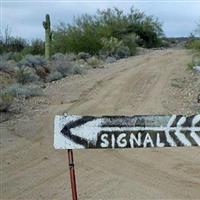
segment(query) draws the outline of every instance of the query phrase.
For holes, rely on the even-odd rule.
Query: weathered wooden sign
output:
[[[155,116],[104,116],[100,117],[90,116],[83,116],[67,115],[65,116],[56,116],[54,123],[55,128],[54,131],[54,147],[57,149],[71,149],[94,148],[135,148],[158,147],[192,146],[200,146],[200,115],[187,116],[177,115],[165,116],[161,115]]]

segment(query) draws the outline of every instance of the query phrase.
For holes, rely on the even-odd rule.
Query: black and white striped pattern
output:
[[[158,147],[194,146],[200,146],[200,115],[186,116],[179,115],[165,116],[161,115],[145,116],[104,116],[100,117],[90,116],[82,116],[68,115],[66,116],[56,116],[54,124],[55,125],[54,134],[54,147],[57,149],[71,149],[94,148],[135,148]]]

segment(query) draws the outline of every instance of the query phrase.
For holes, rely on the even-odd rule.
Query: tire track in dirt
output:
[[[53,148],[53,119],[55,114],[59,114],[66,111],[71,114],[81,114],[85,115],[92,114],[97,115],[108,114],[112,115],[119,114],[129,115],[138,114],[160,114],[169,112],[163,105],[163,100],[169,100],[170,76],[175,76],[180,73],[186,75],[185,70],[187,62],[189,62],[191,57],[185,50],[174,50],[170,49],[162,51],[154,51],[146,55],[132,57],[115,63],[104,69],[90,72],[82,77],[76,77],[64,79],[60,82],[51,85],[46,91],[47,96],[52,100],[52,104],[48,105],[45,113],[36,115],[29,120],[16,122],[16,129],[22,137],[18,137],[10,131],[6,133],[9,138],[9,142],[1,150],[0,155],[11,163],[10,164],[4,163],[1,169],[2,178],[0,184],[2,199],[71,199],[71,195],[67,161],[65,151],[55,151]],[[116,200],[133,199],[198,199],[200,195],[199,187],[200,183],[200,179],[197,172],[200,172],[200,165],[199,148],[173,148],[171,149],[157,149],[147,150],[143,149],[133,150],[101,150],[75,151],[75,159],[77,178],[79,196],[81,200],[118,199]],[[37,140],[31,136],[37,135]],[[176,101],[175,97],[171,102]],[[59,103],[63,100],[63,104]],[[37,129],[33,127],[37,125]],[[4,128],[9,127],[9,124]]]

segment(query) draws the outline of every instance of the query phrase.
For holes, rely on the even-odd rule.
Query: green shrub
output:
[[[7,88],[7,92],[11,94],[12,96],[19,97],[24,97],[26,98],[34,96],[39,96],[43,94],[41,88],[37,85],[32,84],[30,85],[14,84],[12,85]]]
[[[97,54],[102,48],[102,38],[116,38],[119,40],[123,40],[124,36],[131,34],[134,34],[140,39],[135,42],[140,46],[147,47],[147,48],[156,47],[160,46],[162,42],[161,37],[163,36],[162,25],[158,20],[151,16],[147,16],[142,12],[138,10],[131,8],[129,13],[126,14],[122,11],[116,8],[112,9],[102,10],[97,10],[97,14],[93,15],[83,15],[75,19],[73,24],[66,25],[62,23],[54,30],[53,43],[53,51],[62,53],[71,52],[77,53],[82,52],[86,52],[92,55]],[[132,50],[126,43],[125,46],[128,46],[132,55],[134,55],[134,46]]]
[[[194,66],[195,66],[193,62],[189,62],[191,63],[187,63],[189,64],[187,65],[189,70],[192,70]]]
[[[10,109],[9,108],[11,105],[14,99],[14,98],[10,93],[6,92],[1,92],[0,95],[0,112],[6,112]]]
[[[79,53],[78,54],[78,59],[81,59],[86,60],[90,58],[91,56],[89,53],[81,52]]]
[[[18,83],[20,83],[25,84],[28,76],[29,76],[29,73],[27,73],[24,67],[21,67],[17,69],[16,72],[16,78]]]
[[[40,79],[38,75],[35,74],[33,70],[30,69],[32,68],[24,67],[18,67],[16,71],[16,76],[17,82],[23,84],[33,82],[39,81],[39,79]]]
[[[123,46],[119,48],[118,48],[116,52],[116,58],[121,59],[122,58],[126,58],[130,56],[131,55],[130,52],[129,48],[127,46]]]
[[[16,37],[9,37],[7,41],[7,42],[4,43],[5,52],[19,52],[23,50],[27,45],[28,47],[28,44],[26,40],[22,38],[18,37],[14,38]]]
[[[39,39],[35,39],[31,41],[31,45],[29,47],[29,54],[36,55],[44,55],[45,48],[44,41],[43,41]]]
[[[47,64],[47,62],[45,58],[41,56],[37,55],[36,56],[29,54],[30,55],[26,55],[19,63],[20,66],[24,66],[22,65],[35,68],[37,66],[43,66]]]
[[[64,59],[62,59],[54,61],[51,63],[52,67],[51,71],[56,71],[62,74],[63,78],[64,77],[70,74],[71,72],[72,64],[73,63],[69,61]]]
[[[116,58],[114,57],[109,56],[105,59],[105,63],[111,64],[110,63],[116,62]]]
[[[108,56],[114,56],[116,53],[118,49],[119,48],[123,46],[123,41],[121,40],[116,39],[118,38],[111,37],[110,39],[106,38],[102,38],[102,48],[103,46],[102,51],[103,53]]]
[[[200,53],[200,39],[192,39],[194,40],[190,40],[187,44],[186,42],[186,48],[195,50],[196,51],[199,53]]]
[[[94,68],[98,67],[101,63],[101,62],[97,57],[93,56],[91,58],[87,59],[87,63]]]
[[[62,78],[63,78],[63,76],[60,72],[56,71],[52,72],[47,76],[47,81],[49,82],[59,80]]]
[[[133,56],[135,55],[137,51],[136,49],[138,45],[137,43],[141,42],[140,41],[139,35],[138,37],[137,35],[133,33],[131,34],[130,34],[123,36],[122,40],[123,40],[124,45],[128,47],[129,49],[130,55]]]
[[[51,58],[53,61],[60,60],[74,61],[78,58],[77,57],[74,53],[69,53],[65,54],[61,53],[55,53],[55,54],[51,56]]]
[[[11,36],[11,34],[9,28],[10,27],[6,27],[0,39],[0,54],[5,53],[12,52],[10,53],[15,53],[17,59],[19,59],[19,60],[15,60],[18,61],[23,58],[22,57],[28,54],[39,55],[43,55],[44,53],[44,43],[43,41],[39,39],[35,39],[31,41],[31,44],[26,40],[24,38]],[[20,56],[20,59],[19,58]]]
[[[196,66],[200,66],[200,58],[199,54],[194,54],[192,58],[192,60],[189,64],[188,62],[188,69],[192,69]]]
[[[13,57],[14,57],[13,54],[15,53],[11,52],[7,52],[9,53],[4,53],[0,55],[1,61],[5,61],[14,60]]]
[[[64,59],[64,57],[65,55],[61,53],[56,53],[50,57],[52,58],[50,59],[55,60],[59,60]]]
[[[13,73],[15,71],[16,63],[13,61],[7,59],[7,54],[3,54],[1,55],[0,56],[0,71],[8,72],[9,73]]]
[[[83,72],[83,68],[77,63],[75,63],[72,67],[70,71],[72,75],[73,74],[82,74]]]
[[[168,40],[170,39],[164,38],[162,40],[162,45],[161,46],[165,48],[169,48],[171,43],[172,45],[173,43],[173,41]]]
[[[110,39],[104,38],[102,40],[102,44],[103,48],[102,49],[101,54],[105,54],[107,56],[116,57],[117,59],[124,58],[130,56],[130,51],[128,47],[124,45],[123,41],[121,40],[116,39],[118,38],[111,37]]]
[[[72,61],[73,61],[77,60],[77,56],[73,53],[69,53],[65,54],[65,60]]]

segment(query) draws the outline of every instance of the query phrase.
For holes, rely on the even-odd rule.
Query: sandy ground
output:
[[[192,56],[187,51],[170,49],[153,51],[147,54],[129,58],[110,65],[106,65],[104,69],[92,69],[82,76],[69,77],[50,84],[43,90],[46,96],[33,98],[25,102],[24,107],[25,113],[17,116],[13,119],[0,124],[1,128],[0,157],[1,157],[0,182],[1,194],[0,199],[67,199],[71,199],[71,194],[68,170],[67,151],[56,151],[53,147],[53,119],[55,115],[65,113],[87,115],[108,115],[161,114],[195,114],[200,112],[200,107],[196,102],[196,98],[200,89],[200,76],[185,69]],[[180,148],[109,150],[78,150],[74,151],[78,190],[80,200],[86,200],[93,199],[98,200],[154,199],[200,199],[200,148]]]

